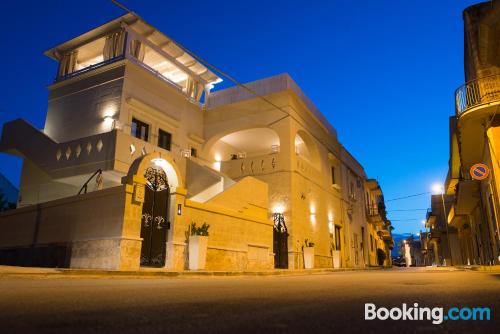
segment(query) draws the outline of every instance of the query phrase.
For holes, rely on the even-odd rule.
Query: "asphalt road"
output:
[[[438,332],[443,333],[479,333],[498,332],[500,315],[500,274],[465,271],[431,271],[413,268],[376,271],[363,271],[294,276],[173,278],[0,278],[0,333],[231,333],[353,333],[357,332],[412,333]],[[378,306],[391,307],[417,303],[421,306],[468,307],[486,306],[491,308],[491,321],[446,321],[439,325],[426,321],[364,320],[364,303],[374,303]]]

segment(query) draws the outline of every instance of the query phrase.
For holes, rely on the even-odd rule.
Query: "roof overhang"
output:
[[[128,13],[74,38],[56,46],[44,52],[45,55],[55,60],[59,61],[62,55],[67,52],[98,38],[105,36],[111,32],[126,26],[130,27],[131,29],[144,37],[153,44],[177,63],[185,70],[196,77],[200,78],[203,83],[214,84],[222,81],[222,79],[208,69],[191,55],[186,49],[169,37],[145,21],[137,15],[133,13]]]

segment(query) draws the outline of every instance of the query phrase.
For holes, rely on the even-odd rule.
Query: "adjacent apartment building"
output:
[[[58,63],[56,79],[49,87],[48,111],[44,128],[40,131],[22,119],[4,124],[0,149],[24,159],[17,209],[0,214],[0,262],[13,264],[137,270],[142,265],[182,271],[187,268],[190,224],[209,224],[206,270],[300,269],[304,267],[304,246],[314,246],[314,267],[360,267],[390,264],[390,250],[393,246],[390,222],[386,219],[382,193],[377,181],[367,179],[363,168],[338,141],[336,131],[288,74],[284,74],[221,90],[214,88],[223,80],[212,72],[193,54],[136,15],[129,13],[46,51],[46,55]]]
[[[451,239],[449,248],[442,226],[436,233],[431,232],[432,238],[446,246],[441,250],[436,250],[436,254],[440,253],[449,258],[446,262],[455,264],[500,264],[500,236],[498,218],[499,211],[500,171],[500,1],[488,1],[466,8],[463,13],[464,27],[464,55],[465,83],[455,91],[455,116],[450,118],[450,148],[449,169],[445,184],[444,208],[439,209],[434,198],[431,218],[436,216],[435,211],[447,212],[443,222],[448,228]],[[486,164],[486,168],[477,166]]]

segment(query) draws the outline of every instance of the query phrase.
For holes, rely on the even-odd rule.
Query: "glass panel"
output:
[[[132,121],[131,131],[131,135],[137,138],[141,139],[145,141],[148,141],[149,127],[149,125],[134,118]]]
[[[160,129],[159,128],[158,145],[158,146],[162,148],[170,151],[171,149],[171,134],[167,132]]]

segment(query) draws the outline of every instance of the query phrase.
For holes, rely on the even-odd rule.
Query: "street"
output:
[[[167,278],[133,278],[117,277],[93,278],[42,278],[24,277],[0,279],[0,333],[234,333],[302,333],[403,332],[452,332],[485,333],[485,328],[498,329],[500,274],[496,273],[415,268],[397,268],[388,270],[354,271],[306,275]],[[423,307],[475,307],[482,306],[491,308],[491,321],[445,321],[439,325],[426,321],[364,320],[364,303],[373,303],[384,308],[417,303]]]

